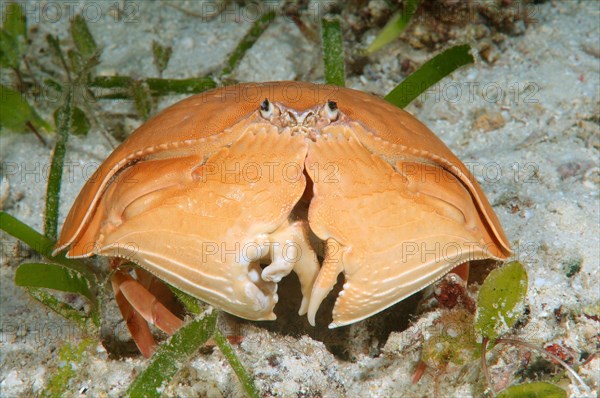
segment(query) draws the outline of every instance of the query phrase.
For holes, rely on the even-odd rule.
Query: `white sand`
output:
[[[493,66],[480,61],[453,74],[422,99],[420,108],[413,103],[408,109],[438,134],[465,163],[473,167],[515,250],[515,257],[526,265],[529,275],[529,317],[517,334],[538,346],[561,342],[577,353],[597,351],[600,323],[588,316],[599,315],[600,295],[598,287],[600,259],[599,202],[599,88],[600,82],[599,3],[566,1],[533,6],[536,20],[526,28],[525,34],[506,39]],[[428,372],[416,386],[411,384],[425,329],[441,314],[437,311],[421,314],[407,331],[392,333],[379,356],[356,350],[353,362],[335,357],[322,342],[306,336],[296,338],[267,330],[259,324],[242,324],[243,342],[235,348],[265,396],[348,397],[433,396],[435,381]],[[80,364],[61,363],[56,354],[62,345],[79,343],[82,334],[76,327],[31,299],[13,280],[16,267],[32,253],[2,233],[1,286],[0,395],[5,397],[38,395],[45,387],[49,377],[62,366],[75,366],[76,377],[69,381],[67,396],[120,396],[146,362],[139,354],[129,358],[111,359],[101,344],[88,352]],[[129,2],[130,23],[117,22],[107,8],[115,2],[95,3],[104,12],[101,19],[89,25],[99,45],[105,47],[98,73],[156,77],[150,50],[153,38],[175,49],[164,77],[176,78],[197,76],[218,70],[252,23],[240,12],[227,13],[227,19],[202,22],[161,3]],[[0,193],[5,211],[41,231],[45,189],[45,172],[49,164],[50,149],[43,147],[32,134],[7,134],[0,136],[0,152],[5,176]],[[245,57],[233,76],[242,81],[289,79],[321,79],[320,48],[306,40],[294,24],[280,17]],[[215,349],[211,354],[199,354],[167,388],[167,396],[242,396],[241,388],[223,356]],[[112,149],[96,128],[86,138],[70,137],[67,159],[72,168],[66,170],[62,192],[61,219],[65,216],[84,180]],[[347,86],[384,94],[397,83],[403,55],[421,62],[433,55],[425,50],[415,50],[399,40],[373,56],[363,75],[349,77]],[[45,3],[29,2],[31,26],[37,25],[31,57],[44,42],[45,33],[57,33],[68,47],[66,14],[57,22],[42,10]],[[459,378],[457,372],[439,377],[439,396],[475,396],[481,392],[470,376]],[[124,121],[129,131],[138,124],[131,103],[103,104],[102,108],[92,105],[101,121],[105,112],[132,115]],[[579,371],[596,396],[600,381],[600,359],[596,358]],[[490,131],[480,131],[473,126],[480,114],[488,118],[500,112],[505,125]],[[129,338],[111,301],[107,333]],[[490,363],[498,381],[504,376],[514,352],[508,349],[504,357]],[[369,344],[366,328],[355,327],[353,333],[359,347]],[[562,383],[571,396],[585,396],[585,391],[575,383]],[[581,262],[581,270],[570,278],[566,276],[569,263]],[[183,7],[201,11],[203,6],[190,1],[181,3]],[[554,310],[560,308],[565,318],[558,322]],[[492,99],[499,87],[504,94],[500,100]],[[171,98],[160,103],[161,108],[177,99]],[[96,15],[90,5],[88,16]]]

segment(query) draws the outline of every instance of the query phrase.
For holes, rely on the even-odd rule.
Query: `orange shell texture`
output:
[[[65,221],[55,252],[69,248],[68,257],[83,257],[95,254],[128,258],[176,287],[231,313],[248,319],[265,320],[274,319],[273,309],[277,301],[277,282],[292,270],[298,274],[304,297],[300,314],[308,313],[312,325],[319,305],[332,288],[341,271],[347,281],[335,304],[331,327],[346,325],[375,314],[430,284],[461,263],[479,258],[505,259],[511,255],[511,247],[490,204],[470,172],[440,139],[413,116],[377,97],[352,89],[298,82],[269,82],[225,87],[191,97],[173,105],[143,124],[104,161],[95,174],[86,182]],[[279,249],[290,243],[298,255],[291,259]],[[233,251],[245,251],[247,255],[235,256]],[[289,177],[291,169],[300,171]]]

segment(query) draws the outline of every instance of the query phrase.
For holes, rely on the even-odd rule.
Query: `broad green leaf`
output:
[[[19,65],[22,56],[25,52],[27,44],[27,35],[26,18],[20,5],[16,3],[7,3],[3,8],[3,25],[0,31],[0,66],[17,69]]]
[[[0,65],[1,67],[17,69],[19,65],[20,61],[20,56],[19,47],[16,39],[3,29],[0,32]]]
[[[63,62],[64,60],[64,55],[58,39],[59,38],[50,34],[49,34],[46,36],[46,40],[48,44],[48,46],[51,51],[52,55],[58,58],[62,58]]]
[[[90,128],[90,123],[88,119],[83,110],[76,106],[73,110],[73,117],[71,129],[71,132],[76,135],[87,135]]]
[[[4,212],[0,212],[0,229],[26,244],[34,250],[52,262],[58,263],[70,269],[83,274],[89,279],[94,279],[95,275],[93,270],[88,265],[81,261],[72,259],[66,259],[63,253],[56,256],[51,256],[55,243],[54,241],[41,234],[12,216]]]
[[[460,45],[448,49],[422,65],[419,69],[409,76],[384,97],[385,100],[401,108],[405,107],[413,100],[430,87],[460,67],[474,62],[474,58],[470,53],[470,47],[467,45]]]
[[[71,22],[70,32],[74,43],[79,53],[86,59],[92,57],[97,50],[97,46],[95,41],[88,27],[84,17],[78,14]]]
[[[70,130],[71,133],[77,135],[87,135],[90,128],[90,123],[88,119],[83,110],[78,107],[73,107],[72,122]],[[61,108],[58,108],[54,113],[55,124],[58,125],[58,119],[59,113]]]
[[[52,252],[54,242],[8,214],[0,211],[0,229],[20,240],[50,260],[60,264],[28,264],[18,268],[14,278],[17,285],[25,286],[31,296],[62,316],[76,323],[85,330],[89,326],[98,328],[100,324],[97,299],[90,291],[92,286],[96,286],[96,277],[92,269],[80,261],[65,258],[63,254],[53,257]],[[65,303],[60,301],[55,297],[36,285],[43,286],[47,288],[56,288],[56,290],[71,291],[82,294],[92,301],[93,306],[89,316]],[[48,273],[58,275],[58,277],[50,276],[48,280],[39,281],[43,277],[47,277]],[[43,266],[43,272],[38,275],[37,270]],[[69,284],[73,282],[73,287]]]
[[[34,110],[23,97],[23,94],[6,86],[2,85],[0,87],[0,108],[3,110],[0,113],[0,127],[8,129],[15,132],[23,132],[27,131],[26,123],[31,120]]]
[[[87,279],[84,275],[58,264],[40,263],[26,263],[20,265],[15,272],[15,283],[17,286],[37,288],[44,288],[79,294],[89,299],[92,303],[96,303],[96,298],[92,291],[93,282]]]
[[[419,0],[407,0],[403,11],[395,13],[375,39],[367,49],[367,53],[371,53],[383,47],[398,37],[408,25],[413,15],[419,4]]]
[[[515,385],[501,391],[497,396],[497,398],[566,398],[567,394],[566,391],[552,384],[544,382],[534,382],[517,385]]]
[[[172,48],[167,46],[162,46],[156,41],[152,41],[152,48],[154,63],[160,75],[161,75],[166,68],[172,54]]]
[[[14,38],[22,38],[24,42],[27,37],[27,24],[26,17],[21,6],[17,3],[12,2],[5,5],[3,11],[4,16],[3,21],[3,29],[10,35]]]
[[[82,55],[77,51],[71,49],[67,51],[67,56],[69,60],[69,65],[71,70],[77,74],[81,73],[82,70],[85,63],[85,61]]]
[[[322,47],[325,73],[325,79],[326,83],[344,87],[345,85],[345,63],[343,41],[340,24],[339,20],[323,18],[321,21]]]
[[[132,397],[160,397],[164,388],[181,368],[186,365],[189,359],[213,334],[216,327],[217,311],[213,311],[202,318],[197,318],[185,325],[174,334],[169,340],[160,346],[155,354],[151,358],[147,367],[138,376],[130,386],[127,392],[127,396]]]
[[[485,280],[480,290],[477,302],[477,310],[475,322],[475,330],[484,337],[488,338],[492,341],[508,331],[522,314],[524,309],[528,283],[526,270],[521,263],[515,261],[507,264],[500,268],[493,270]]]
[[[3,110],[0,113],[0,128],[4,128],[16,132],[24,132],[29,131],[28,122],[37,128],[42,128],[51,132],[51,126],[40,117],[24,98],[23,94],[4,85],[0,85],[0,108]]]
[[[46,36],[46,40],[51,51],[53,56],[58,60],[67,74],[70,81],[70,70],[66,62],[66,60],[58,39],[57,37],[49,34]]]

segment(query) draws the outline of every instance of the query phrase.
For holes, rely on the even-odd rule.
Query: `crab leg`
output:
[[[156,343],[153,337],[147,322],[145,320],[135,309],[123,294],[120,282],[123,278],[113,276],[111,281],[117,304],[124,320],[138,348],[144,357],[149,358],[154,352],[156,348]],[[124,271],[116,271],[116,273],[121,273]]]
[[[160,301],[168,310],[174,314],[181,314],[183,308],[167,284],[165,283],[148,271],[140,267],[136,267],[134,270],[136,279],[140,282],[147,291],[160,300]]]
[[[172,334],[176,331],[183,325],[183,321],[178,318],[168,309],[138,281],[126,272],[118,270],[113,276],[113,287],[115,283],[124,297],[141,317],[161,330],[168,334]]]

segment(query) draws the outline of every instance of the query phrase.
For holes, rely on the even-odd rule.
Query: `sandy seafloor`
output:
[[[596,1],[555,1],[532,6],[534,19],[520,35],[509,36],[497,50],[497,60],[491,64],[482,61],[456,72],[407,109],[438,134],[463,161],[472,167],[498,216],[515,251],[515,257],[526,265],[529,277],[528,316],[519,326],[518,335],[537,346],[560,342],[577,353],[594,353],[598,348],[600,291],[599,162],[600,7]],[[305,335],[283,334],[263,328],[259,323],[242,323],[243,340],[235,349],[265,396],[349,397],[478,396],[482,392],[470,376],[455,371],[435,377],[428,371],[418,384],[411,383],[423,338],[441,311],[433,310],[416,315],[408,329],[392,332],[382,348],[375,350],[356,349],[350,360],[334,356],[321,341]],[[56,358],[60,346],[77,343],[82,335],[76,327],[31,299],[13,280],[15,268],[32,253],[11,238],[1,234],[2,253],[1,280],[0,396],[5,397],[40,395],[49,377],[61,366],[75,366],[75,377],[69,381],[66,396],[120,396],[147,361],[139,354],[114,359],[100,343],[86,353],[81,364],[63,364]],[[219,68],[251,25],[239,12],[238,22],[215,20],[205,23],[165,5],[165,3],[130,2],[135,8],[132,23],[115,22],[109,14],[89,25],[99,45],[105,47],[97,74],[128,74],[136,76],[156,76],[149,49],[154,38],[175,48],[164,77],[180,78],[209,73]],[[8,134],[0,136],[0,151],[4,172],[0,193],[2,209],[41,231],[45,189],[45,172],[51,151],[30,134]],[[232,76],[241,81],[304,79],[323,82],[319,48],[305,38],[289,19],[279,18],[249,52]],[[217,349],[197,355],[164,391],[167,396],[243,396],[238,380]],[[415,50],[400,40],[371,56],[361,76],[350,75],[347,86],[384,95],[401,79],[401,60],[407,56],[419,64],[433,55],[427,49]],[[67,158],[74,166],[64,177],[61,202],[62,221],[90,170],[110,152],[110,145],[96,126],[86,137],[70,137]],[[600,382],[600,358],[596,357],[578,371],[591,390],[587,391],[565,377],[559,383],[572,396],[597,396]],[[68,23],[63,20],[53,23],[35,10],[29,18],[40,17],[32,47],[42,46],[45,33],[51,32],[66,40]],[[509,350],[489,362],[497,384],[510,383],[515,351]],[[357,324],[349,335],[349,345],[369,346],[368,329]],[[128,338],[111,301],[107,323],[124,339]],[[135,114],[130,103],[102,105],[110,113]],[[480,127],[500,114],[503,121],[493,128]],[[580,271],[569,277],[566,272],[573,263],[580,263]],[[127,117],[126,128],[131,129],[140,122],[134,117]],[[169,98],[158,105],[161,109],[178,98]],[[95,2],[106,12],[111,3]],[[373,39],[375,31],[363,35],[366,41]],[[182,6],[199,8],[189,1]],[[29,6],[49,4],[30,1]]]

